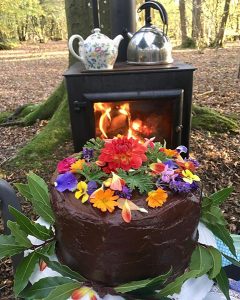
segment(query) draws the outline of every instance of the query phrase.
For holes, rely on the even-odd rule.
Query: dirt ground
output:
[[[47,98],[62,79],[62,75],[68,64],[68,54],[66,42],[52,42],[47,44],[23,45],[16,50],[6,51],[0,51],[0,111],[12,111],[21,105],[29,103],[38,103]],[[202,54],[195,50],[178,50],[173,53],[174,58],[194,65],[197,69],[194,74],[194,87],[193,100],[195,104],[207,106],[236,119],[240,122],[240,81],[237,77],[240,54],[240,44],[234,44],[222,49],[205,49]],[[201,162],[201,176],[206,193],[211,193],[221,188],[230,185],[234,185],[234,192],[222,208],[229,223],[229,227],[232,232],[240,234],[240,203],[239,199],[240,189],[240,164],[239,157],[240,135],[228,132],[220,134],[197,130],[192,130],[191,139],[191,153]],[[1,142],[0,147],[0,177],[4,178],[11,183],[24,181],[26,170],[4,170],[4,163],[15,155],[18,150],[42,128],[42,124],[38,123],[30,127],[0,127]],[[0,263],[0,299],[12,299],[12,270],[10,260],[5,260]],[[57,161],[74,152],[71,140],[57,149],[53,154],[53,158],[43,163],[43,167],[38,174],[48,180],[54,169]],[[31,207],[23,201],[23,210],[31,216]],[[0,233],[2,228],[0,223]]]

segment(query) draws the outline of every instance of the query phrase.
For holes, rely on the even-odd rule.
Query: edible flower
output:
[[[88,184],[87,191],[88,195],[92,195],[97,189],[98,187],[96,182],[94,181],[89,181]]]
[[[143,213],[148,213],[148,211],[143,208],[141,208],[131,201],[126,199],[120,198],[119,198],[117,202],[118,202],[118,206],[121,210],[122,208],[122,217],[125,222],[130,223],[131,219],[132,219],[131,210],[135,210],[139,211]]]
[[[170,181],[174,176],[174,170],[171,169],[167,166],[169,165],[164,165],[164,170],[161,174],[161,180],[164,182],[169,183]],[[176,174],[175,176],[177,176]]]
[[[177,153],[187,153],[188,150],[187,147],[186,147],[182,145],[179,146],[175,149],[179,152]]]
[[[140,168],[143,162],[147,160],[145,153],[147,150],[147,148],[137,140],[131,138],[123,137],[119,137],[111,140],[107,142],[102,150],[100,155],[98,158],[99,161],[107,163],[107,167],[103,168],[106,173],[110,173],[111,171],[115,172],[119,168],[120,168],[126,171],[130,170],[131,168],[136,169]]]
[[[91,288],[83,286],[84,287],[82,287],[78,289],[74,290],[71,296],[71,299],[74,300],[81,300],[84,296],[84,299],[86,295],[88,299],[93,300],[98,300],[97,295]]]
[[[125,185],[122,187],[122,191],[115,191],[115,194],[119,196],[120,198],[124,198],[129,200],[130,198],[131,200],[132,194],[132,190]]]
[[[72,192],[76,189],[78,181],[77,180],[75,176],[70,172],[66,172],[66,173],[58,175],[54,184],[56,188],[59,192],[63,192],[67,190],[72,191]]]
[[[120,197],[116,195],[114,195],[114,191],[113,191],[109,189],[105,190],[101,189],[98,189],[98,190],[94,192],[92,196],[90,198],[90,202],[93,203],[93,206],[100,209],[102,212],[106,212],[107,210],[112,213],[114,210],[117,205],[118,207],[118,203],[115,201]]]
[[[150,164],[150,166],[149,166],[151,170],[152,170],[154,174],[159,174],[163,172],[165,168],[165,166],[162,162],[159,162],[155,163]]]
[[[182,171],[182,175],[184,176],[183,179],[185,182],[192,184],[194,180],[195,181],[200,181],[200,178],[196,175],[194,175],[191,171],[187,169],[187,170]]]
[[[167,200],[168,195],[167,192],[160,188],[156,189],[158,190],[150,191],[148,194],[148,196],[146,200],[148,202],[148,206],[153,207],[151,208],[161,207]]]
[[[108,178],[103,184],[106,186],[104,187],[109,187],[113,190],[118,191],[122,191],[123,186],[125,185],[125,181],[119,176],[113,172],[112,173],[112,178]]]
[[[94,151],[93,149],[85,148],[84,146],[82,153],[83,158],[87,161],[89,162],[93,157]]]
[[[79,159],[81,160],[78,160],[72,164],[70,168],[73,173],[79,173],[79,171],[83,169],[83,164],[84,166],[85,160],[83,159]]]
[[[71,165],[76,162],[77,159],[73,157],[69,157],[64,159],[58,163],[57,168],[58,173],[64,173],[70,171]]]
[[[191,161],[187,161],[183,160],[185,161],[176,160],[176,162],[178,165],[180,167],[185,170],[188,169],[193,172],[194,172],[196,168],[193,162]]]
[[[191,184],[187,182],[180,180],[174,180],[169,183],[169,188],[175,192],[183,193],[187,193],[198,188],[198,185],[194,182]]]
[[[130,222],[132,218],[131,211],[130,207],[128,203],[128,200],[125,200],[125,201],[122,208],[122,216],[123,220],[127,223],[131,223]]]
[[[154,148],[154,142],[153,142],[155,139],[155,137],[149,139],[148,138],[144,138],[145,141],[144,144],[145,147],[151,146],[149,147]]]
[[[159,151],[164,153],[166,156],[171,158],[172,157],[176,157],[178,155],[178,151],[176,150],[169,149],[165,148],[160,148]]]
[[[85,181],[81,181],[77,184],[77,189],[79,190],[75,192],[75,197],[78,199],[82,198],[82,203],[84,203],[88,200],[89,196],[87,192],[87,188],[88,186]]]

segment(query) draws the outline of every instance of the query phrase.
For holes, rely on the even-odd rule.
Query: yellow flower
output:
[[[116,200],[120,197],[118,196],[114,196],[114,191],[113,191],[109,189],[105,190],[99,189],[94,193],[93,197],[90,198],[90,202],[93,203],[93,206],[100,209],[102,212],[106,212],[108,210],[109,212],[113,212],[115,208],[115,206],[118,206],[118,203],[114,200]]]
[[[70,168],[73,173],[77,173],[81,170],[83,169],[83,164],[84,166],[85,160],[83,159],[79,159],[81,160],[78,160],[70,166],[72,167]]]
[[[145,200],[148,202],[148,206],[153,207],[151,208],[160,207],[166,202],[168,196],[167,192],[160,188],[156,189],[158,190],[150,191],[148,194],[148,198]]]
[[[195,175],[189,170],[187,169],[183,171],[182,172],[183,177],[184,175],[183,180],[186,182],[190,184],[192,184],[194,180],[195,181],[200,181],[200,178],[196,175]]]
[[[77,187],[78,191],[75,192],[75,196],[78,200],[79,199],[82,197],[82,203],[84,203],[88,200],[89,196],[87,193],[87,187],[88,187],[86,183],[82,181],[78,183]]]

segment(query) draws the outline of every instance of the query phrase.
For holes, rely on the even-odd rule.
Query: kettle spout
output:
[[[122,35],[119,35],[117,36],[113,39],[114,45],[118,48],[121,41],[124,39]]]

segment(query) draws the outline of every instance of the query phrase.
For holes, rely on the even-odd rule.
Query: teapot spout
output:
[[[113,39],[114,45],[118,48],[121,41],[124,39],[122,35],[119,35],[117,36]]]

